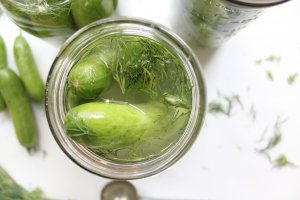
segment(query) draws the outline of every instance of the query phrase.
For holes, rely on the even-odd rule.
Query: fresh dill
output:
[[[282,136],[281,133],[277,133],[277,131],[270,139],[266,147],[258,151],[261,152],[265,152],[272,149],[278,145],[281,141],[282,140]]]
[[[289,166],[293,167],[297,167],[294,163],[290,162],[287,157],[283,154],[279,155],[273,162],[273,167],[276,168],[281,168]]]
[[[271,62],[280,62],[281,60],[282,59],[278,56],[274,55],[271,55],[267,57],[266,56],[265,60]]]
[[[255,61],[255,64],[258,65],[262,64],[263,60],[261,59],[259,59]]]
[[[233,95],[227,96],[220,94],[219,95],[219,100],[210,102],[208,106],[208,112],[214,114],[223,114],[229,117],[232,115],[232,110],[238,105],[243,111],[244,107],[239,96],[237,95]]]
[[[158,43],[148,38],[133,36],[120,36],[116,35],[111,40],[111,49],[115,51],[112,60],[112,73],[114,78],[120,87],[123,94],[126,95],[129,90],[136,89],[143,91],[150,97],[153,99],[159,100],[162,102],[166,102],[176,107],[182,107],[186,108],[190,107],[187,97],[191,97],[191,89],[192,87],[188,77],[179,59],[167,49]]]
[[[273,134],[270,138],[266,146],[266,147],[263,148],[257,151],[260,153],[263,153],[268,151],[276,147],[282,140],[282,126],[287,120],[287,118],[282,118],[282,116],[278,116],[275,123],[274,122],[273,129]]]
[[[271,81],[274,81],[274,77],[272,72],[270,70],[266,70],[266,74],[267,78]]]
[[[255,121],[257,117],[257,113],[254,105],[252,104],[249,111],[249,116],[252,121]]]
[[[30,192],[25,189],[16,183],[6,171],[0,166],[0,199],[11,200],[15,199],[24,200],[47,200],[47,198],[43,197],[42,191],[40,189],[36,189]]]
[[[298,73],[294,73],[290,75],[287,77],[287,83],[290,85],[294,84],[298,76]]]

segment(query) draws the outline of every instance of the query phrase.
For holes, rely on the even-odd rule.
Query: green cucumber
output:
[[[0,111],[2,111],[6,108],[6,104],[0,92]]]
[[[88,24],[103,18],[110,17],[114,12],[116,8],[117,4],[116,0],[72,0],[71,6],[71,10],[73,15],[74,20],[77,26],[77,28],[80,28]]]
[[[0,71],[0,91],[6,103],[9,112],[12,118],[15,130],[19,143],[26,148],[31,149],[35,147],[37,140],[37,128],[35,119],[30,102],[26,94],[25,89],[20,79],[11,69],[7,68],[2,68]]]
[[[68,77],[68,85],[71,89],[72,93],[82,98],[89,99],[93,99],[98,97],[101,93],[104,90],[110,86],[112,80],[112,76],[105,62],[100,58],[102,57],[94,55],[86,58],[78,62],[72,69]]]
[[[5,44],[2,37],[0,35],[0,69],[6,67],[7,65],[6,51]],[[0,111],[3,111],[6,107],[5,101],[4,100],[0,92]]]
[[[7,62],[6,49],[4,41],[2,37],[0,35],[0,68],[3,68],[7,66]]]
[[[149,138],[158,138],[162,136],[170,126],[170,113],[165,105],[158,103],[151,102],[135,106],[128,104],[122,104],[98,102],[89,103],[83,104],[72,109],[68,112],[65,118],[65,130],[70,137],[79,143],[90,148],[103,148],[112,150],[119,149],[134,145],[137,142],[141,140],[152,140]]]
[[[32,98],[37,101],[42,101],[44,97],[44,84],[40,76],[36,66],[30,47],[25,38],[21,35],[20,35],[15,39],[14,46],[14,54],[15,62],[17,66],[22,80],[24,84],[27,91]]]

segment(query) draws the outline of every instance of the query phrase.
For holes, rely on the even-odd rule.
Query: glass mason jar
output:
[[[99,19],[112,16],[117,6],[117,0],[87,0],[83,1],[79,0],[0,0],[1,3],[4,9],[11,20],[22,29],[38,37],[45,38],[56,36],[66,38],[83,26]]]
[[[175,19],[173,23],[175,31],[176,32],[189,43],[199,45],[203,47],[215,47],[219,46],[228,39],[234,35],[240,30],[246,27],[251,22],[258,18],[266,8],[288,1],[289,0],[179,0]]]
[[[134,179],[141,178],[156,174],[169,167],[185,154],[195,140],[203,124],[206,107],[206,97],[205,86],[200,64],[190,48],[176,35],[166,28],[150,21],[128,18],[114,18],[101,20],[93,23],[85,27],[70,37],[62,47],[52,66],[48,76],[46,90],[46,111],[48,122],[54,137],[61,148],[66,154],[70,158],[77,164],[83,168],[95,174],[105,177],[120,179]],[[168,50],[178,57],[189,82],[191,85],[191,105],[189,114],[181,133],[175,141],[165,149],[162,153],[148,159],[142,159],[135,161],[125,162],[104,157],[87,148],[71,139],[68,136],[64,127],[64,119],[68,110],[68,106],[66,102],[67,94],[67,80],[72,67],[99,41],[107,37],[114,37],[116,36],[143,37],[144,39],[154,41]],[[130,53],[129,57],[134,56]]]

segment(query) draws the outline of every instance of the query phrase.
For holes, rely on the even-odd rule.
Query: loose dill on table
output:
[[[256,152],[263,153],[264,153],[276,147],[282,140],[282,130],[281,130],[283,125],[288,119],[286,118],[282,118],[282,116],[278,116],[273,126],[273,134],[270,138],[267,144],[264,148],[256,150],[258,151]]]
[[[270,70],[266,70],[266,76],[270,81],[274,81],[274,78],[273,74]]]
[[[297,168],[297,165],[296,165],[288,160],[288,158],[283,154],[279,155],[273,162],[273,167],[275,168],[279,168],[288,167],[288,166]]]
[[[277,62],[277,63],[281,61],[281,57],[280,57],[276,55],[271,55],[267,57],[266,56],[265,60],[271,62]]]
[[[22,200],[50,200],[50,199],[43,197],[42,191],[40,189],[36,189],[32,191],[28,191],[15,182],[11,176],[0,166],[0,199],[7,200],[17,200],[15,199]]]
[[[287,77],[287,83],[290,85],[294,84],[298,76],[298,73],[294,73],[290,75]]]
[[[232,111],[238,104],[243,111],[244,107],[240,98],[238,95],[232,95],[226,96],[222,94],[219,93],[218,96],[219,96],[219,100],[216,100],[209,103],[208,108],[208,112],[214,114],[223,114],[229,117],[232,115]]]

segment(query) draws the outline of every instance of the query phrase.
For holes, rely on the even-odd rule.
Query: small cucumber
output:
[[[24,84],[27,91],[32,98],[37,101],[42,101],[44,96],[44,85],[42,80],[37,69],[30,47],[25,39],[21,34],[20,36],[19,36],[15,39],[14,46],[14,54],[15,62],[17,66],[22,80]]]
[[[115,10],[117,5],[117,1],[115,0],[72,0],[71,6],[71,10],[73,15],[74,20],[77,26],[77,28],[80,28],[88,24],[103,18],[109,17],[113,14]]]
[[[0,68],[3,68],[7,66],[7,62],[6,49],[4,41],[2,37],[0,35]]]
[[[142,104],[137,107],[129,104],[122,104],[98,102],[89,103],[83,104],[72,109],[68,112],[65,118],[65,130],[70,137],[82,145],[92,148],[118,149],[127,147],[132,145],[139,140],[145,140],[152,137],[161,136],[169,126],[170,122],[168,119],[168,110],[165,105],[157,103],[152,103]]]
[[[98,56],[94,55],[86,58],[78,62],[72,69],[68,77],[68,85],[71,89],[72,93],[82,98],[89,99],[93,99],[98,97],[102,91],[109,87],[112,81],[112,76],[105,62]]]
[[[0,35],[0,69],[6,67],[7,65],[6,51],[5,44],[2,37]],[[0,92],[0,111],[3,111],[6,107],[5,101],[4,100]]]
[[[30,102],[26,94],[25,89],[20,79],[11,69],[7,68],[2,68],[4,69],[0,69],[0,91],[7,105],[10,114],[12,118],[16,134],[20,144],[25,147],[29,149],[34,148],[36,144],[37,138],[37,128],[35,119]]]
[[[0,92],[0,111],[2,111],[6,108],[6,104]]]

